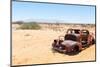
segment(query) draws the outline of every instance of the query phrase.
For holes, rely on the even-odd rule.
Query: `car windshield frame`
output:
[[[65,38],[63,39],[68,40],[77,41],[77,37],[74,35],[69,34],[65,35]]]

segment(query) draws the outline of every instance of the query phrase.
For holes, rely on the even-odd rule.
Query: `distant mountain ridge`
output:
[[[46,24],[50,23],[49,24],[55,23],[62,24],[93,24],[91,23],[85,23],[73,22],[67,22],[63,20],[52,20],[48,19],[50,20],[44,19],[25,19],[27,20],[14,21],[13,20],[13,24],[15,22],[20,22],[27,23],[31,22],[42,23],[48,23]]]

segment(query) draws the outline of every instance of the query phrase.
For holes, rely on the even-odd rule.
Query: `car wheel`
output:
[[[92,45],[95,44],[95,39],[92,39]]]
[[[73,48],[73,52],[78,52],[79,50],[79,46],[75,45]]]

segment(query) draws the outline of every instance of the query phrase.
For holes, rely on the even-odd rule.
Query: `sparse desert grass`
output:
[[[20,22],[16,22],[11,25],[18,25],[16,28],[14,27],[16,26],[13,26],[13,30],[14,28],[16,29],[22,29],[26,30],[24,29],[37,30],[42,29],[47,30],[60,31],[62,32],[67,30],[69,28],[77,28],[81,29],[79,28],[84,29],[94,29],[95,31],[95,24],[73,24],[59,23],[60,24],[56,23],[42,23],[30,22],[26,23],[19,21]]]
[[[23,30],[28,29],[32,29],[37,30],[42,28],[36,23],[24,23],[20,25],[19,29],[25,29]]]

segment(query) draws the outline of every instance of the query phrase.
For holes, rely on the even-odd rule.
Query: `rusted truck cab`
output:
[[[72,34],[77,36],[79,40],[82,44],[82,47],[87,47],[95,43],[95,40],[93,35],[92,34],[94,33],[90,33],[87,29],[80,29],[82,30],[78,29],[68,29],[66,34]]]

